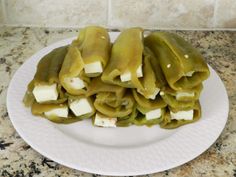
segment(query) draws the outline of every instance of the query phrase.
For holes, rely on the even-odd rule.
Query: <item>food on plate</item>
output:
[[[160,125],[162,128],[171,129],[176,128],[178,127],[186,124],[195,122],[200,119],[201,115],[201,107],[199,101],[198,102],[197,100],[192,108],[180,109],[176,109],[168,106],[168,109],[167,107],[164,117],[163,115],[163,120],[160,124]]]
[[[140,28],[132,28],[122,31],[115,41],[112,47],[111,52],[111,56],[105,69],[101,77],[104,82],[117,85],[124,87],[130,88],[141,87],[140,83],[138,82],[138,78],[144,77],[143,76],[142,65],[143,45],[143,30]]]
[[[33,79],[28,86],[28,89],[25,95],[24,99],[24,103],[28,106],[29,106],[36,100],[37,103],[61,103],[65,101],[66,101],[65,95],[63,91],[63,89],[60,82],[59,81],[59,76],[58,76],[67,51],[67,46],[62,46],[64,47],[57,48],[53,50],[48,54],[42,58],[39,62],[37,66],[37,70],[35,74]]]
[[[73,41],[70,45],[57,48],[51,51],[40,60],[37,66],[37,70],[32,81],[28,85],[23,101],[26,106],[31,108],[32,114],[43,117],[53,122],[66,124],[88,119],[94,126],[103,127],[125,127],[133,125],[140,126],[144,125],[149,126],[160,125],[161,128],[170,129],[194,122],[200,119],[201,115],[201,106],[199,100],[203,87],[203,81],[207,79],[210,73],[207,65],[200,53],[182,38],[175,34],[164,32],[154,32],[144,37],[142,28],[131,28],[123,30],[112,45],[107,30],[101,27],[94,26],[90,26],[81,30],[77,39]]]
[[[95,77],[101,75],[101,74],[106,66],[110,56],[110,50],[111,46],[109,34],[108,34],[107,30],[101,27],[95,26],[90,26],[80,30],[80,32],[78,37],[74,42],[73,40],[73,45],[74,45],[79,48],[84,64],[83,68],[85,73],[88,77]]]
[[[76,46],[72,45],[68,48],[68,51],[63,62],[61,69],[59,73],[59,79],[61,84],[64,88],[69,94],[78,95],[87,93],[86,92],[86,87],[88,84],[90,80],[87,76],[86,77],[83,70],[84,66],[84,63],[79,50]]]
[[[200,84],[209,77],[209,70],[207,65],[199,51],[193,47],[186,41],[182,38],[176,34],[165,32],[154,32],[145,38],[144,44],[151,49],[156,56],[160,62],[161,68],[166,79],[170,87],[175,90],[179,90],[190,89]]]
[[[102,82],[100,78],[95,78],[91,83],[88,89],[88,94],[86,95],[94,95],[94,106],[98,112],[102,113],[103,115],[107,116],[116,117],[114,118],[123,117],[129,115],[132,111],[134,103],[133,97],[131,92],[127,89],[123,87],[115,85],[113,85]]]

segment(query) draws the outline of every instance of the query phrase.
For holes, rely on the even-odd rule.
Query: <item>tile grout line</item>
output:
[[[161,30],[178,31],[236,31],[236,28],[144,28],[144,30],[148,31]],[[58,26],[42,26],[38,25],[20,24],[0,24],[0,26],[11,27],[20,27],[27,28],[25,27],[38,28],[50,28],[54,29],[58,28],[67,29],[73,28],[71,29],[80,29],[84,26],[62,26],[64,25]],[[110,30],[115,30],[124,29],[124,27],[108,27],[110,26],[106,27]],[[128,28],[127,26],[126,28]]]

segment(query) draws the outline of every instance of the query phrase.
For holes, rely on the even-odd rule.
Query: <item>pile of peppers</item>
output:
[[[208,78],[210,73],[207,65],[199,51],[181,37],[175,34],[167,32],[154,32],[144,37],[143,28],[131,28],[123,30],[119,35],[115,41],[111,43],[108,31],[102,27],[94,26],[90,26],[81,30],[78,38],[69,45],[54,49],[40,60],[37,66],[37,70],[32,81],[29,84],[23,100],[24,104],[31,109],[32,114],[38,115],[56,123],[71,123],[85,119],[94,119],[96,111],[108,117],[116,117],[117,121],[116,125],[123,127],[134,125],[142,125],[151,126],[159,124],[161,128],[171,129],[179,126],[197,121],[201,116],[201,108],[199,100],[200,94],[203,88],[202,82]],[[46,117],[43,113],[57,107],[68,106],[74,99],[87,98],[93,107],[93,111],[89,114],[77,117],[70,111],[68,118],[56,117]],[[57,100],[40,103],[37,102],[32,92],[35,86],[46,84],[50,85],[56,83],[59,95]],[[86,74],[84,71],[84,65],[98,60],[100,61],[104,69],[102,73],[92,74]],[[194,110],[193,120],[177,120],[171,118],[170,112],[186,111],[189,110]],[[85,84],[84,88],[78,89],[72,88],[64,79],[68,77],[79,77]],[[161,116],[155,119],[147,120],[145,116],[146,113],[156,109],[161,109]],[[130,72],[130,80],[123,82],[120,76],[126,72]],[[190,93],[194,93],[193,97],[177,97],[179,92]],[[137,71],[141,66],[142,76],[138,76]]]

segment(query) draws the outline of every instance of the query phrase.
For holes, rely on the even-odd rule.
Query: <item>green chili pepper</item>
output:
[[[175,90],[183,90],[192,88],[198,85],[209,77],[209,71],[208,67],[200,53],[198,51],[182,38],[175,34],[164,32],[154,32],[145,38],[144,41],[145,45],[151,49],[160,62],[160,65],[164,75],[170,87]]]
[[[139,83],[138,78],[137,71],[140,66],[142,69],[142,65],[143,43],[143,30],[140,28],[131,28],[123,31],[118,37],[114,43],[112,49],[111,53],[111,57],[102,75],[102,80],[107,83],[118,85],[123,86],[121,87],[136,88],[142,88],[142,85]],[[130,79],[131,80],[122,82],[121,80],[122,74],[126,74],[124,73],[129,73],[130,77]]]
[[[194,106],[192,108],[178,109],[173,108],[169,107],[168,108],[163,120],[160,124],[161,128],[169,129],[173,129],[181,126],[187,124],[195,122],[200,119],[201,115],[201,107],[199,101],[196,101]],[[191,120],[187,120],[181,119],[183,120],[178,120],[174,119],[172,120],[170,115],[170,111],[174,112],[183,111],[187,111],[189,110],[193,110],[194,112],[193,119]]]
[[[71,44],[77,47],[78,47],[81,52],[81,55],[85,65],[90,64],[96,62],[101,62],[103,70],[105,68],[109,59],[110,55],[110,51],[111,47],[110,38],[107,30],[101,27],[95,26],[90,26],[80,30],[79,34],[78,39]],[[100,75],[102,73],[86,73],[87,76],[91,77],[95,77]]]

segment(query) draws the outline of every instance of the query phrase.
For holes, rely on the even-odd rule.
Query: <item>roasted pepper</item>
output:
[[[132,88],[138,88],[142,89],[142,86],[138,80],[138,78],[142,77],[143,75],[142,71],[142,67],[143,43],[143,30],[140,28],[131,28],[123,31],[118,37],[114,43],[112,49],[111,53],[111,57],[102,75],[102,80],[107,83],[118,85],[123,87]]]
[[[33,115],[35,115],[43,117],[55,123],[67,124],[82,120],[83,119],[81,119],[70,114],[65,117],[59,117],[50,113],[53,110],[58,109],[68,109],[67,104],[39,104],[35,102],[35,103],[32,104],[31,111]],[[65,111],[67,110],[63,110]]]
[[[183,90],[192,88],[198,85],[209,77],[209,69],[202,56],[198,51],[182,38],[175,34],[166,32],[154,32],[145,38],[144,41],[145,45],[151,49],[160,62],[160,65],[164,75],[170,87],[175,90]]]
[[[106,66],[109,58],[110,56],[110,50],[111,46],[109,34],[108,34],[107,30],[101,27],[95,26],[90,26],[81,30],[79,34],[78,39],[71,44],[77,47],[78,47],[81,52],[81,54],[84,64],[85,74],[90,77],[95,77],[101,74]]]
[[[195,122],[200,119],[201,115],[201,107],[199,101],[196,101],[194,106],[192,108],[182,109],[177,109],[169,107],[168,108],[166,111],[163,121],[160,124],[161,128],[170,129],[176,128],[181,126],[187,124]],[[188,110],[193,110],[193,119],[189,120],[181,119],[178,120],[174,119],[171,118],[171,112],[175,113],[179,111],[190,111]]]
[[[55,49],[42,58],[39,62],[37,66],[37,70],[32,81],[29,83],[28,88],[23,101],[27,107],[28,106],[29,106],[35,101],[42,103],[56,103],[54,104],[66,102],[67,98],[65,96],[65,92],[60,83],[59,82],[58,74],[59,74],[64,58],[67,52],[67,46],[66,46]],[[45,86],[55,86],[55,96],[54,98],[50,100],[50,98],[48,99],[41,100],[35,96],[38,92],[37,93],[36,88],[44,87]]]
[[[87,96],[93,95],[96,94],[96,97],[94,103],[95,108],[100,112],[105,115],[111,117],[123,117],[129,115],[132,111],[134,103],[133,97],[131,93],[125,88],[118,86],[109,84],[102,82],[100,78],[96,78],[92,80],[90,86],[89,84]]]
[[[75,95],[79,95],[87,93],[86,92],[86,88],[85,88],[88,84],[90,80],[89,78],[84,75],[84,70],[83,72],[84,64],[84,63],[79,50],[76,46],[72,45],[71,45],[68,50],[68,52],[65,57],[61,70],[59,74],[59,78],[60,82],[69,94]]]

